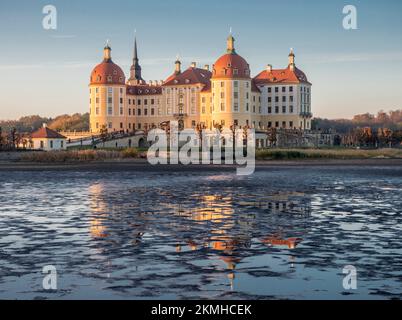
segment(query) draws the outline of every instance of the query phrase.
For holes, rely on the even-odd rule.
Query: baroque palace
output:
[[[227,40],[227,52],[219,58],[211,68],[207,65],[200,69],[194,62],[186,70],[182,70],[181,62],[177,58],[174,71],[165,81],[154,81],[146,82],[142,77],[137,51],[137,44],[135,40],[133,63],[130,70],[130,76],[127,82],[123,70],[111,60],[111,47],[107,44],[104,50],[104,60],[91,72],[90,83],[90,129],[92,133],[97,133],[106,128],[109,132],[147,130],[158,127],[163,128],[171,121],[178,121],[180,129],[189,128],[206,129],[219,128],[254,128],[261,131],[273,128],[310,130],[311,126],[311,84],[304,73],[296,67],[293,49],[289,54],[287,67],[283,69],[274,69],[270,64],[253,78],[248,62],[235,51],[235,38],[231,34]]]

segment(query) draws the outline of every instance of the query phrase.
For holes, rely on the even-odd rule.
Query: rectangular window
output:
[[[286,92],[286,87],[282,87],[282,92]]]
[[[279,114],[277,113],[279,113],[279,108],[277,105],[275,108],[275,113]]]
[[[290,106],[290,111],[288,112],[293,113],[294,111],[294,107],[292,106]]]
[[[238,99],[239,95],[238,92],[234,92],[234,99]]]
[[[141,109],[138,109],[137,113],[139,117],[140,115],[141,117]]]
[[[53,141],[51,139],[50,144],[50,148],[53,149]]]
[[[272,92],[272,88],[270,86],[267,90],[268,93],[271,93]]]
[[[293,92],[293,86],[290,86],[289,89],[290,92]]]
[[[221,103],[221,111],[225,111],[225,104],[223,103]]]
[[[120,107],[120,115],[123,115],[124,111],[123,113],[123,107]]]
[[[292,96],[289,97],[291,103],[292,102],[294,101],[294,97]]]
[[[268,128],[271,128],[272,126],[272,122],[268,122]]]
[[[113,111],[113,110],[111,106],[108,106],[108,115],[112,115]]]
[[[286,122],[284,120],[282,123],[282,128],[286,128]]]
[[[271,114],[272,112],[272,107],[268,107],[268,113]]]
[[[289,123],[289,127],[292,128],[293,128],[293,121],[290,121]]]
[[[275,93],[278,93],[279,91],[279,87],[275,87]]]
[[[277,120],[275,123],[275,127],[278,128],[279,126],[279,122]]]
[[[238,81],[234,81],[234,87],[237,88],[238,88]]]
[[[275,102],[279,102],[279,97],[275,97]]]
[[[283,96],[282,98],[282,102],[286,102],[286,96]]]
[[[236,101],[234,104],[234,111],[237,112],[239,111],[239,105]]]
[[[268,103],[271,103],[272,102],[272,98],[270,97],[268,97]]]
[[[282,113],[286,113],[286,106],[282,106]]]

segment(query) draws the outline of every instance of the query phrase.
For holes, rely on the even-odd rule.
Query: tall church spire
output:
[[[129,84],[133,85],[144,84],[145,82],[142,78],[141,72],[142,70],[140,65],[139,64],[138,54],[137,45],[137,40],[135,36],[134,43],[133,62],[133,63],[130,69],[130,73]]]

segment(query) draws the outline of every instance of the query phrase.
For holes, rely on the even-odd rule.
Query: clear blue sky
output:
[[[295,48],[297,66],[305,71],[313,85],[313,111],[316,116],[333,118],[348,117],[360,113],[402,108],[402,0],[375,0],[354,1],[288,0],[283,1],[257,0],[242,1],[238,0],[154,0],[150,1],[122,0],[107,1],[99,0],[49,0],[45,1],[23,0],[0,0],[0,27],[1,37],[0,86],[1,90],[0,119],[11,119],[30,114],[53,116],[64,113],[88,112],[88,83],[91,70],[102,59],[102,51],[106,38],[111,40],[113,60],[123,68],[127,77],[132,56],[133,34],[137,29],[140,56],[144,77],[148,80],[164,79],[172,73],[175,56],[179,53],[185,67],[192,61],[211,65],[224,51],[229,28],[233,28],[238,53],[245,57],[251,66],[253,75],[263,70],[268,62],[277,68],[286,66],[289,47]],[[48,4],[54,4],[58,11],[58,28],[55,32],[42,29],[42,7]],[[342,28],[342,8],[348,4],[356,5],[358,14],[358,30],[348,31]]]

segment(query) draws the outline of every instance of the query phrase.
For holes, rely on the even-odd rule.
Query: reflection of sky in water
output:
[[[234,174],[216,171],[184,172],[39,172],[1,173],[0,196],[0,298],[160,298],[164,299],[183,298],[302,298],[401,298],[402,266],[401,246],[402,168],[314,167],[286,167],[261,170],[251,177],[238,177]],[[59,291],[52,293],[41,290],[42,275],[41,270],[44,265],[56,265],[59,272]],[[342,287],[342,268],[350,263],[358,268],[358,290],[346,293]]]

